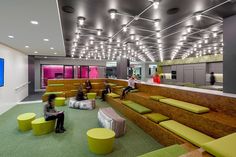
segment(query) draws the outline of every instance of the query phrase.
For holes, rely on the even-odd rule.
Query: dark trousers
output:
[[[61,113],[55,116],[56,115],[53,115],[48,117],[44,120],[48,121],[57,119],[56,125],[56,129],[60,129],[64,127],[64,113]]]
[[[126,93],[130,92],[129,91],[133,89],[132,87],[128,86],[123,90],[122,94],[122,98],[124,98]]]
[[[102,97],[101,98],[104,102],[105,100],[105,95],[109,92],[107,90],[103,90],[102,93]]]

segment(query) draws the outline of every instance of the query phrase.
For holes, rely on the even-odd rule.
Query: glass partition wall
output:
[[[47,85],[47,80],[50,79],[65,79],[82,78],[99,78],[99,67],[97,66],[83,66],[65,65],[41,65],[41,88],[45,88]]]

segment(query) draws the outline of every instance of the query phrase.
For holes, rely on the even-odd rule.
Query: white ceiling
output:
[[[30,55],[35,55],[58,56],[65,56],[65,49],[62,32],[59,14],[58,9],[57,0],[0,0],[0,42],[27,54]],[[40,23],[38,25],[34,25],[29,22],[34,19]],[[13,35],[15,39],[10,39],[8,35]],[[50,40],[48,42],[44,41],[45,37]],[[49,49],[53,46],[54,50]],[[26,44],[29,48],[25,48]],[[33,53],[37,50],[37,54]]]

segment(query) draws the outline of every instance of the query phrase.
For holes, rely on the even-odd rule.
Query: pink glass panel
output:
[[[73,71],[74,73],[73,68],[73,66],[65,66],[64,78],[68,79],[72,79],[73,77]]]
[[[80,78],[81,78],[80,70],[80,66],[78,66],[77,69],[77,77]]]
[[[63,78],[63,66],[61,65],[43,65],[42,68],[42,87],[48,86],[47,85],[47,80],[50,79],[59,79]]]
[[[89,78],[98,78],[99,76],[98,67],[96,66],[90,66],[89,69],[90,67],[89,74]]]
[[[88,78],[88,71],[89,67],[87,66],[81,66],[81,78]]]

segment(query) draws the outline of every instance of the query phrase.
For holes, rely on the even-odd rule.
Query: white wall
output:
[[[15,105],[26,97],[28,96],[28,85],[26,84],[28,81],[28,56],[16,50],[1,44],[0,45],[0,58],[3,58],[5,63],[4,68],[4,86],[0,88],[0,114],[4,112]],[[15,89],[18,87],[22,87],[17,90]]]
[[[35,91],[42,91],[42,89],[40,89],[40,66],[41,64],[45,64],[58,65],[56,64],[63,65],[86,65],[97,66],[106,67],[106,61],[94,60],[82,60],[67,58],[45,58],[47,59],[41,58],[36,58],[35,61]],[[100,72],[103,70],[101,68],[99,68],[99,71],[100,75],[98,76],[105,76],[105,72],[104,69],[103,69],[104,72]]]

